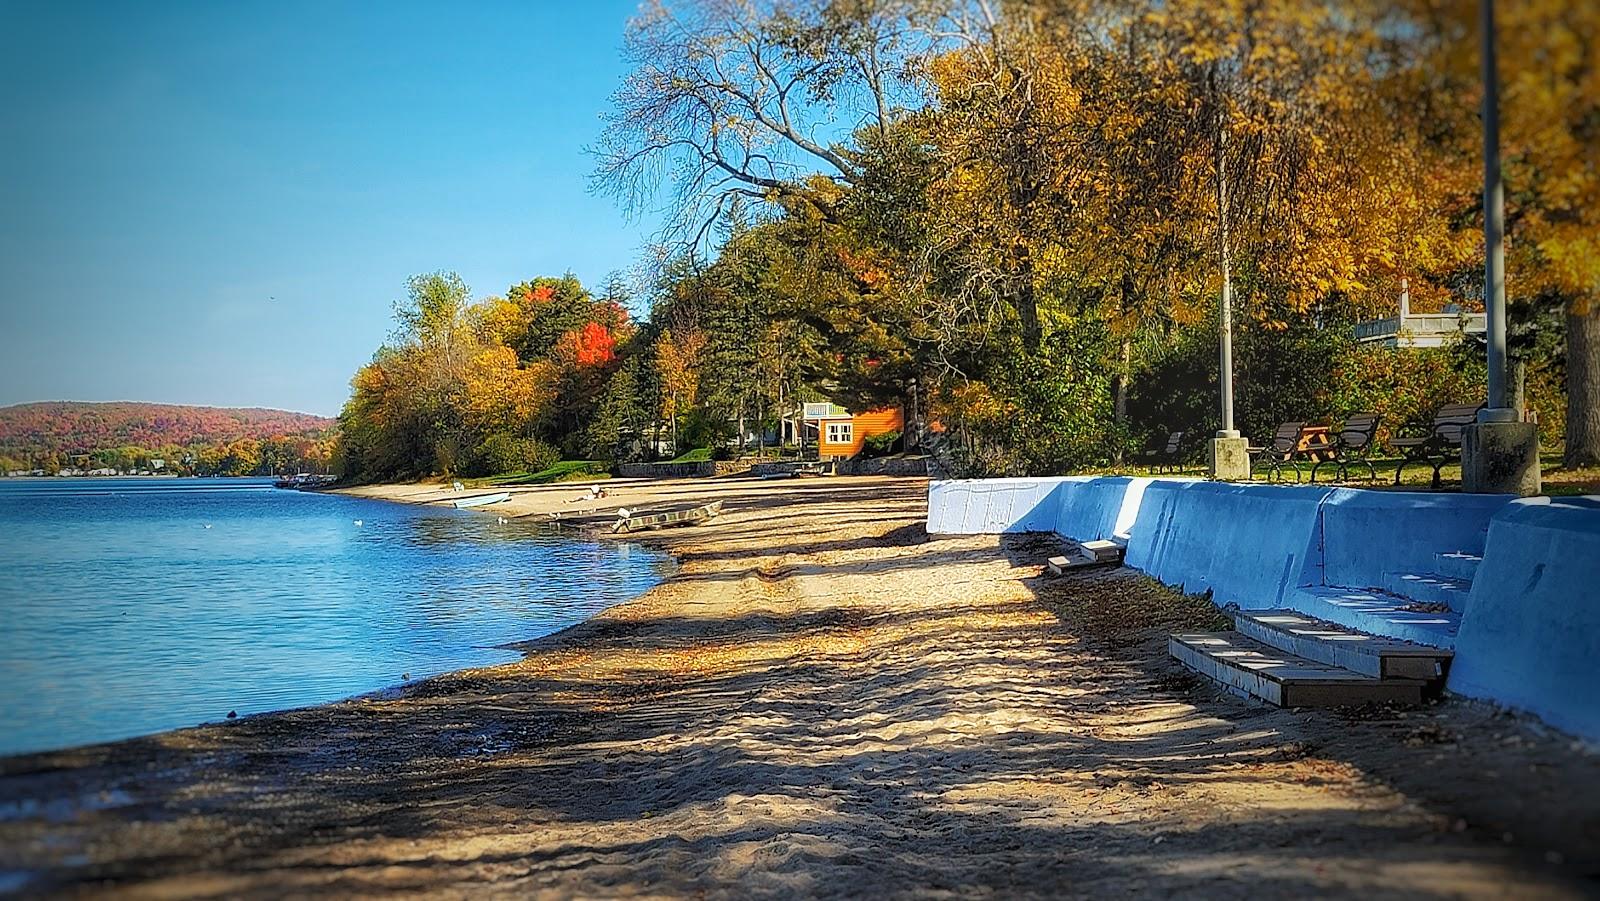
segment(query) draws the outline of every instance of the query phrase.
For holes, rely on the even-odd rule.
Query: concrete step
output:
[[[1169,652],[1186,666],[1218,682],[1236,693],[1250,695],[1282,707],[1329,707],[1377,702],[1411,704],[1422,703],[1423,682],[1410,680],[1383,680],[1287,653],[1232,631],[1216,633],[1173,634],[1169,638]]]
[[[1235,630],[1247,637],[1287,653],[1376,678],[1397,678],[1436,682],[1443,679],[1454,652],[1447,650],[1365,633],[1290,610],[1241,611],[1235,615]]]
[[[1451,611],[1463,611],[1472,583],[1436,574],[1406,573],[1385,573],[1382,587],[1385,591],[1424,603],[1439,603],[1447,605]]]
[[[1463,552],[1441,553],[1436,555],[1436,561],[1435,572],[1445,577],[1471,583],[1474,579],[1478,568],[1482,560],[1481,556]]]
[[[1438,648],[1453,649],[1460,623],[1460,614],[1452,611],[1430,612],[1409,609],[1405,599],[1369,590],[1321,586],[1296,588],[1285,606],[1313,617],[1373,635],[1399,639]]]

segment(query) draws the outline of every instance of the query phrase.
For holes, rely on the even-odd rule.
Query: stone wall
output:
[[[651,463],[633,463],[619,464],[616,469],[618,476],[628,478],[675,478],[708,477],[716,475],[716,463],[711,461],[676,463],[669,462]]]

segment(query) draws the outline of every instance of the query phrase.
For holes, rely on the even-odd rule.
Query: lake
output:
[[[0,479],[0,755],[104,741],[243,715],[326,702],[461,668],[516,660],[520,654],[500,646],[549,634],[646,590],[666,576],[671,560],[638,544],[587,541],[551,533],[548,524],[507,520],[489,514],[277,489],[266,479]]]

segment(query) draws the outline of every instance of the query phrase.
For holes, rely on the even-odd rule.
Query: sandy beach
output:
[[[383,695],[73,750],[0,759],[0,891],[69,896],[267,898],[308,895],[747,897],[784,896],[1586,897],[1600,891],[1600,755],[1533,721],[1455,700],[1416,710],[1293,711],[1260,706],[1214,690],[1166,657],[1166,631],[1215,623],[1216,610],[1124,568],[1044,577],[1053,542],[1039,537],[932,538],[925,533],[926,481],[888,478],[608,482],[609,498],[591,503],[582,484],[524,488],[485,515],[512,516],[723,502],[725,513],[710,524],[649,534],[681,562],[673,579],[581,625],[527,645],[522,662],[437,677]],[[441,485],[367,487],[351,493],[413,503],[450,499]]]

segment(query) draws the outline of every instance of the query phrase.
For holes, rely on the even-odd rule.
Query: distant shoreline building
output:
[[[860,453],[867,438],[890,432],[904,432],[904,415],[901,407],[887,407],[858,413],[854,413],[839,405],[826,402],[804,404],[802,413],[808,438],[814,437],[820,460],[850,458]]]
[[[1486,331],[1486,313],[1464,312],[1453,305],[1447,306],[1443,312],[1414,314],[1410,310],[1408,286],[1402,281],[1399,316],[1390,318],[1360,322],[1355,325],[1355,339],[1362,343],[1377,343],[1390,348],[1437,348],[1467,334],[1483,335]]]

